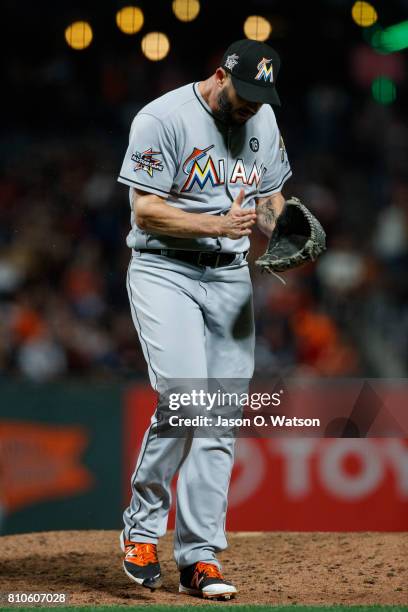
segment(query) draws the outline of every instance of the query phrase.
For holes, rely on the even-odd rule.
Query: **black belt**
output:
[[[216,268],[230,265],[236,258],[238,254],[232,253],[221,253],[206,251],[192,251],[173,249],[138,249],[140,252],[145,253],[158,254],[186,262],[196,266]],[[243,258],[246,258],[247,252],[243,252]]]

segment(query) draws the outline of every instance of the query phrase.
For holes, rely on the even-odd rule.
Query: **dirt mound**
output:
[[[408,533],[229,533],[230,548],[220,556],[226,576],[234,582],[240,591],[237,603],[245,604],[389,604],[408,605]],[[69,592],[72,605],[128,605],[152,603],[165,604],[201,604],[202,600],[178,595],[178,573],[172,557],[172,534],[161,540],[159,550],[164,576],[164,587],[154,594],[129,581],[122,571],[118,535],[116,531],[62,531],[0,537],[0,592],[14,591],[37,592]],[[231,602],[224,605],[235,605]]]

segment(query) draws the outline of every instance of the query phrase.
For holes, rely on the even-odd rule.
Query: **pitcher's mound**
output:
[[[230,548],[220,556],[226,578],[232,580],[239,590],[237,599],[221,605],[248,604],[321,604],[373,604],[408,605],[408,533],[229,533]],[[122,571],[122,555],[119,548],[118,531],[63,531],[0,537],[0,593],[11,591],[69,593],[71,605],[89,605],[182,604],[199,605],[203,600],[178,594],[178,574],[172,555],[172,534],[168,535],[160,541],[159,550],[164,578],[163,588],[153,593],[131,582]]]

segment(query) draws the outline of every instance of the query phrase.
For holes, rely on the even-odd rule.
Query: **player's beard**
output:
[[[218,110],[213,112],[216,117],[225,123],[230,125],[241,126],[253,116],[253,112],[240,108],[235,107],[229,96],[227,87],[218,94],[217,102],[218,104]]]
[[[222,89],[218,95],[217,101],[218,107],[217,111],[214,111],[214,115],[219,119],[225,123],[230,124],[238,124],[238,122],[234,119],[233,114],[234,108],[232,103],[228,95],[227,89]]]

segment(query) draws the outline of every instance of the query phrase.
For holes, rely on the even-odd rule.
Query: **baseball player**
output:
[[[170,379],[251,379],[254,365],[254,331],[251,284],[247,261],[250,234],[255,223],[269,237],[285,202],[281,192],[285,182],[291,175],[291,169],[271,105],[280,105],[276,84],[280,63],[278,54],[267,44],[250,40],[241,40],[230,45],[215,73],[205,81],[186,85],[164,95],[145,106],[133,119],[128,147],[118,180],[129,187],[132,228],[126,240],[133,253],[126,276],[132,316],[147,363],[151,384],[158,392]],[[224,578],[216,553],[226,548],[225,522],[228,490],[233,462],[234,437],[166,438],[157,435],[157,416],[155,412],[145,434],[135,470],[131,480],[132,499],[124,514],[124,529],[121,536],[125,572],[134,582],[153,589],[160,586],[161,574],[157,551],[158,539],[165,533],[171,500],[171,480],[178,471],[174,555],[180,574],[179,592],[208,598],[229,599],[237,593],[237,588]]]

